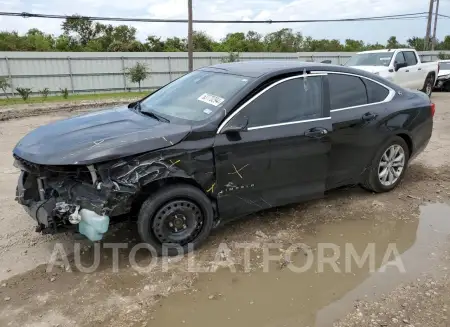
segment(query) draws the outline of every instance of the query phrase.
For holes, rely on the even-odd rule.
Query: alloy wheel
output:
[[[397,182],[401,175],[403,171],[405,164],[405,153],[403,148],[397,144],[392,145],[385,151],[380,160],[378,170],[378,178],[382,185],[387,186],[392,186]]]

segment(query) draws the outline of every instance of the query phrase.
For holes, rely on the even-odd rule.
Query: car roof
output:
[[[266,60],[264,61],[256,60],[244,61],[229,63],[224,63],[200,68],[199,70],[215,72],[219,73],[232,74],[245,77],[255,78],[257,83],[263,81],[285,74],[296,74],[304,71],[327,72],[337,72],[358,75],[377,81],[380,83],[390,87],[395,90],[399,90],[399,86],[379,76],[361,69],[351,67],[321,63],[290,60],[278,61],[280,60]]]
[[[397,50],[402,51],[413,51],[416,49],[410,48],[396,48],[392,49],[384,48],[386,49],[369,50],[358,52],[357,53],[357,54],[372,53],[380,53],[393,52]]]
[[[242,61],[230,63],[223,63],[201,68],[201,70],[208,70],[244,76],[257,78],[270,73],[281,74],[296,71],[311,70],[309,69],[320,70],[330,70],[330,66],[334,68],[334,70],[342,68],[342,66],[312,62],[308,62],[291,60],[253,60],[249,61]]]

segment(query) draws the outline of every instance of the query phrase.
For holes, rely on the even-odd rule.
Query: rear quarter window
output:
[[[377,83],[367,79],[364,78],[362,79],[366,87],[368,99],[368,103],[374,103],[381,102],[385,100],[389,94],[389,90],[385,87]]]

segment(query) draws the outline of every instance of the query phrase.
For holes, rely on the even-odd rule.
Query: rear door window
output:
[[[335,110],[340,109],[368,104],[368,99],[365,85],[359,77],[350,75],[338,74],[332,74],[328,74],[329,87],[330,91],[330,100],[331,110]]]

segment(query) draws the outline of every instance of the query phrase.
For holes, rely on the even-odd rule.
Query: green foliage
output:
[[[60,88],[61,95],[62,95],[64,99],[67,99],[69,96],[69,92],[67,88]]]
[[[230,52],[227,57],[222,58],[221,61],[222,63],[226,63],[235,62],[239,61],[239,53],[231,52]]]
[[[441,51],[438,55],[438,59],[442,60],[446,60],[450,59],[450,55],[448,54],[446,54],[442,52]]]
[[[125,73],[127,74],[129,78],[132,83],[138,83],[139,89],[139,93],[141,90],[141,82],[147,78],[150,74],[150,73],[147,67],[144,63],[137,62],[135,66],[128,68],[125,69]]]
[[[136,36],[136,28],[126,25],[115,26],[92,21],[79,15],[74,15],[64,21],[61,26],[63,31],[62,35],[56,36],[44,33],[37,29],[32,29],[20,36],[17,32],[0,32],[0,51],[72,51],[115,52],[119,51],[124,52],[142,51],[157,52],[178,52],[187,51],[187,38],[172,37],[165,40],[150,34],[144,42],[139,41]],[[424,39],[419,37],[411,37],[405,44],[401,44],[395,36],[391,36],[384,44],[368,44],[361,40],[346,39],[343,43],[335,39],[314,39],[288,28],[283,28],[277,31],[264,35],[258,33],[254,31],[229,33],[221,41],[214,41],[205,31],[193,31],[193,43],[194,51],[201,52],[293,52],[361,51],[384,48],[413,47],[417,50],[424,50]],[[450,50],[450,34],[441,41],[437,42],[436,50]]]
[[[32,92],[30,88],[27,88],[17,87],[16,90],[25,102],[29,97],[29,96],[31,93]]]
[[[8,97],[7,88],[8,90],[11,86],[11,84],[9,78],[5,77],[0,77],[0,88],[3,92],[6,98],[10,98]]]
[[[39,92],[44,99],[46,99],[49,93],[49,89],[47,88],[43,88],[45,89],[39,90]]]

